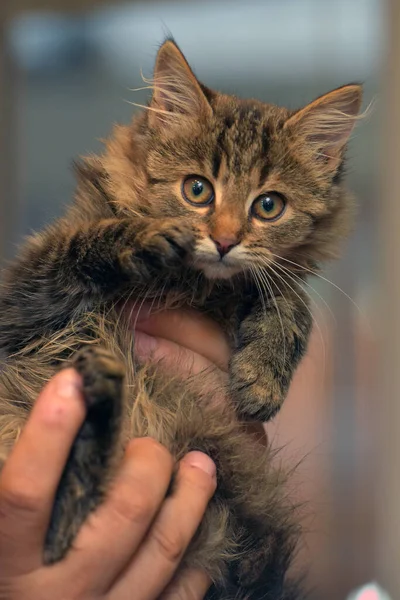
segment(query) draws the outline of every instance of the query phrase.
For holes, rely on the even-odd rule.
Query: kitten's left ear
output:
[[[285,124],[284,128],[291,131],[311,148],[315,153],[316,157],[320,157],[328,170],[335,171],[341,162],[344,150],[359,114],[362,101],[362,87],[358,85],[347,85],[322,96],[291,116]]]
[[[167,122],[168,116],[175,117],[181,115],[192,118],[203,118],[212,115],[212,109],[201,87],[184,56],[173,40],[167,40],[161,47],[157,56],[153,81],[154,92],[150,106],[151,110],[149,116],[151,125],[155,125],[159,122]]]

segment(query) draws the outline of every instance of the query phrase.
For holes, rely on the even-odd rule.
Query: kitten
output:
[[[339,240],[347,233],[352,204],[342,182],[344,151],[361,105],[361,87],[355,84],[339,88],[297,111],[217,93],[199,83],[174,41],[167,39],[157,54],[151,103],[129,126],[116,127],[103,155],[84,159],[77,168],[79,182],[75,202],[57,222],[29,240],[16,261],[6,271],[0,294],[0,344],[5,356],[0,382],[0,440],[5,457],[15,441],[43,384],[60,368],[71,364],[82,374],[88,415],[75,443],[58,490],[45,550],[45,562],[58,561],[68,550],[82,522],[101,500],[128,437],[148,435],[158,438],[178,459],[189,450],[198,449],[210,454],[218,466],[218,489],[184,562],[207,570],[215,583],[208,597],[296,600],[305,597],[286,575],[299,531],[283,489],[284,474],[274,466],[272,452],[248,438],[238,420],[270,420],[280,409],[297,366],[305,352],[312,324],[307,299],[300,285],[310,271],[335,254]],[[227,396],[237,411],[220,406],[196,378],[183,382],[136,360],[126,318],[116,306],[131,297],[152,300],[158,305],[190,305],[214,318],[225,331],[232,350]]]

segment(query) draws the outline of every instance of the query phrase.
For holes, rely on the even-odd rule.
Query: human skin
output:
[[[206,574],[192,570],[175,574],[186,548],[197,528],[216,487],[215,465],[207,456],[199,452],[188,453],[180,462],[175,490],[171,496],[165,498],[174,467],[172,456],[157,442],[149,438],[134,440],[129,444],[114,483],[105,501],[82,528],[73,547],[63,561],[47,567],[42,562],[44,540],[56,489],[71,446],[85,415],[80,376],[70,368],[56,375],[39,396],[29,420],[0,475],[0,600],[127,600],[135,589],[135,600],[149,600],[168,597],[202,599],[210,584]]]
[[[227,341],[220,327],[213,321],[204,315],[189,308],[175,310],[157,311],[151,312],[151,305],[143,304],[138,311],[133,307],[127,307],[127,312],[130,316],[130,321],[135,330],[136,352],[141,358],[159,363],[161,368],[175,371],[183,376],[202,373],[209,382],[210,389],[215,389],[215,383],[220,390],[227,383],[230,355],[230,349]],[[262,443],[266,443],[266,435],[262,423],[248,423],[246,427],[249,433]]]

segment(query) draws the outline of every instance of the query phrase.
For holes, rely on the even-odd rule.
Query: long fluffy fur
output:
[[[301,283],[322,261],[333,257],[351,222],[352,202],[342,182],[344,150],[362,100],[359,86],[341,88],[296,111],[216,93],[198,82],[178,47],[169,40],[160,49],[156,64],[151,104],[128,127],[116,127],[101,156],[88,158],[77,165],[78,187],[75,200],[63,218],[27,241],[16,261],[5,272],[0,291],[0,347],[5,357],[0,375],[0,458],[5,460],[20,433],[41,388],[62,366],[73,365],[82,375],[88,414],[75,442],[59,486],[46,542],[44,560],[51,563],[65,556],[86,516],[100,504],[128,438],[150,434],[164,444],[178,461],[188,450],[203,450],[217,463],[218,488],[183,564],[204,568],[215,582],[208,598],[286,600],[303,600],[306,594],[290,579],[289,570],[299,534],[295,508],[285,494],[286,475],[270,447],[265,448],[244,432],[241,419],[268,420],[281,408],[294,372],[306,350],[313,319]],[[232,351],[228,386],[218,389],[204,386],[205,375],[184,382],[164,372],[162,367],[138,363],[126,317],[117,307],[119,301],[127,304],[132,297],[167,307],[189,305],[215,319],[225,332]],[[215,204],[200,209],[185,201],[181,189],[187,175],[201,175],[213,182],[216,192]],[[285,197],[287,207],[281,219],[273,223],[257,221],[248,204],[269,191]],[[237,258],[226,279],[211,239],[234,238]],[[198,248],[212,248],[214,265],[202,265]]]

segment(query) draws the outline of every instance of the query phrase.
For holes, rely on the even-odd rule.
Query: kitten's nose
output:
[[[240,242],[236,239],[238,238],[230,237],[220,237],[216,239],[211,236],[210,235],[211,238],[214,242],[219,253],[221,257],[221,258],[227,254],[230,250],[236,246]]]

